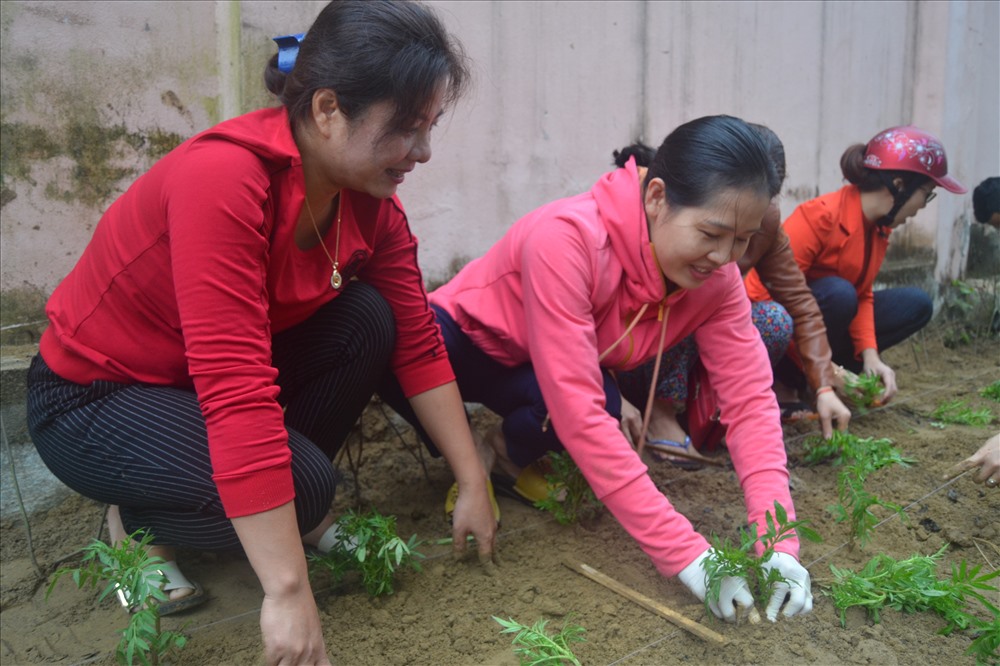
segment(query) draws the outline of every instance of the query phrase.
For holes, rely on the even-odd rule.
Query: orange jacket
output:
[[[861,207],[860,192],[856,186],[848,185],[836,191],[828,193],[799,205],[785,221],[783,227],[789,238],[796,262],[808,281],[831,276],[838,276],[854,284],[858,298],[858,310],[849,327],[857,357],[866,348],[877,349],[874,322],[872,286],[884,259],[888,246],[889,229],[881,229],[873,224],[866,224]],[[755,271],[750,271],[745,281],[750,298],[755,301],[770,300],[771,296]]]

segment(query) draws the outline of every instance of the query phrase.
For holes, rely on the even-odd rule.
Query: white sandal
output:
[[[193,589],[192,593],[176,599],[167,599],[157,603],[158,613],[161,617],[191,609],[202,604],[209,598],[200,585],[187,579],[181,571],[175,561],[168,561],[160,564],[156,569],[166,580],[161,589],[166,593],[180,589]],[[137,612],[140,607],[131,602],[124,590],[119,587],[116,590],[118,598],[122,606],[130,612]]]

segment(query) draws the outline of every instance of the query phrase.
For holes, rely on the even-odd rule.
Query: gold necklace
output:
[[[339,247],[341,223],[342,201],[342,193],[338,195],[338,209],[336,223],[335,257],[331,256],[325,245],[324,239],[320,233],[309,203],[307,195],[305,199],[306,208],[314,229],[319,240],[319,243],[332,265],[332,273],[330,279],[330,285],[334,290],[338,290],[342,287],[343,281],[342,277],[339,271]]]

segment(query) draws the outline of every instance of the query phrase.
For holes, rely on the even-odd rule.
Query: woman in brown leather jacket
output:
[[[795,261],[788,237],[782,229],[778,202],[779,192],[775,192],[760,229],[752,238],[743,257],[737,262],[743,276],[753,267],[767,285],[773,300],[753,303],[754,322],[761,334],[773,363],[777,365],[775,389],[782,404],[791,406],[790,411],[808,409],[808,404],[800,403],[796,393],[808,387],[795,386],[793,377],[802,375],[782,366],[792,363],[785,351],[798,357],[815,402],[824,437],[831,437],[834,427],[845,431],[852,415],[836,393],[844,389],[840,369],[833,363],[821,312]],[[676,450],[679,457],[662,456],[682,467],[697,468],[698,449],[703,442],[692,442],[677,419],[678,407],[686,402],[693,368],[697,361],[697,348],[691,336],[664,354],[647,439],[655,451]],[[623,398],[632,405],[623,405],[623,428],[629,427],[627,421],[642,418],[638,409],[631,406],[645,404],[652,364],[618,376]],[[786,171],[783,145],[773,131],[762,125],[753,125],[768,147],[783,183]],[[795,342],[791,350],[789,337]]]

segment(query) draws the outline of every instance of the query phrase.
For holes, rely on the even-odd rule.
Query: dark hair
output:
[[[750,127],[759,135],[776,170],[779,180],[777,190],[771,193],[772,198],[780,193],[781,188],[787,176],[786,167],[786,160],[783,144],[775,132],[768,127],[764,125],[756,123],[749,123]]]
[[[639,141],[614,153],[615,165],[624,166],[630,157],[635,157],[638,166],[647,166],[648,170],[644,186],[654,177],[664,180],[667,200],[670,205],[680,207],[697,207],[706,205],[722,189],[751,189],[770,198],[772,193],[780,191],[781,182],[776,168],[760,135],[746,121],[730,116],[718,115],[699,118],[683,124],[670,133],[656,152]]]
[[[989,222],[992,216],[1000,211],[1000,177],[991,177],[984,180],[974,189],[973,196],[973,210],[975,218],[977,221],[985,224]]]
[[[931,180],[928,176],[912,171],[871,169],[864,165],[865,152],[867,148],[865,144],[854,144],[847,149],[841,157],[840,164],[843,176],[848,182],[858,187],[861,192],[868,192],[877,191],[882,188],[887,188],[897,199],[900,192],[890,185],[897,178],[901,178],[903,185],[902,192],[911,194],[924,183]]]
[[[277,54],[270,59],[264,74],[266,86],[287,108],[293,125],[309,116],[314,92],[325,87],[336,92],[339,109],[350,119],[360,118],[372,104],[383,101],[393,102],[395,112],[387,127],[389,131],[409,126],[423,113],[441,83],[447,80],[446,103],[454,102],[464,91],[469,79],[467,62],[461,44],[446,32],[441,22],[430,8],[415,2],[393,2],[385,0],[333,0],[321,11],[301,43],[294,67],[288,75],[279,70]]]
[[[613,162],[616,167],[623,168],[628,162],[630,158],[634,158],[638,167],[648,167],[655,155],[655,150],[649,146],[638,140],[636,142],[622,149],[613,151]]]

